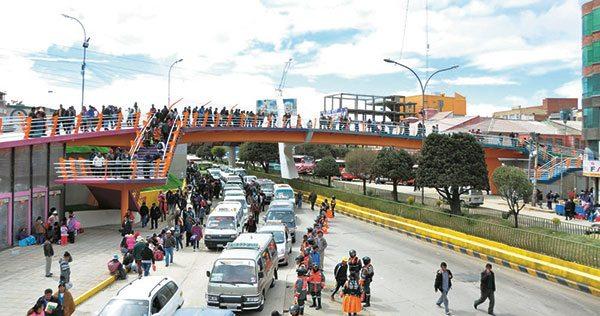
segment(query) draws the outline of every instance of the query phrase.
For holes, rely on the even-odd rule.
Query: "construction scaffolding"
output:
[[[347,109],[348,117],[356,121],[371,119],[371,121],[386,122],[399,122],[408,117],[412,117],[416,116],[416,103],[412,102],[406,102],[405,97],[397,95],[387,96],[368,95],[362,94],[341,93],[330,95],[324,97],[323,113],[331,112],[342,109]]]

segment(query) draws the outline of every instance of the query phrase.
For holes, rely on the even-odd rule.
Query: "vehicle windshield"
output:
[[[256,283],[256,266],[254,260],[217,260],[212,270],[210,277],[210,282],[218,283],[239,284],[252,284]]]
[[[234,217],[228,216],[215,216],[213,217],[209,217],[208,222],[207,220],[206,228],[211,229],[236,229]]]
[[[290,199],[294,197],[294,194],[292,190],[290,189],[278,189],[276,193],[276,198],[281,199]]]
[[[274,185],[270,183],[263,183],[265,184],[261,184],[261,189],[264,191],[271,191],[272,193],[274,186]]]
[[[245,193],[243,191],[237,190],[226,190],[225,193],[228,196],[245,196]]]
[[[149,315],[149,302],[146,300],[135,300],[115,299],[111,299],[103,309],[98,315],[101,316],[125,315],[132,316],[145,316]]]
[[[267,215],[267,220],[272,220],[281,221],[287,223],[291,223],[295,221],[294,214],[290,212],[277,212],[270,211]]]
[[[274,231],[272,232],[271,232],[273,236],[276,243],[279,244],[284,243],[285,239],[284,233],[280,231]]]

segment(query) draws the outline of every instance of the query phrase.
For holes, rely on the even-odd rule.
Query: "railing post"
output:
[[[3,119],[4,118],[0,117],[0,135],[2,134],[3,128]]]
[[[136,112],[134,116],[133,126],[136,130],[139,129],[140,112]]]
[[[64,158],[62,157],[60,157],[59,160],[59,169],[63,179],[67,179],[68,178],[66,168],[66,163]]]
[[[255,127],[255,129],[258,125],[258,114],[255,114],[254,116],[253,123],[253,127]]]
[[[198,117],[199,115],[197,111],[193,113],[192,120],[192,126],[195,127],[197,126]]]
[[[108,160],[105,160],[104,165],[104,179],[107,179],[108,175]]]
[[[123,115],[122,112],[118,112],[117,117],[117,123],[115,128],[116,130],[120,130],[122,126]]]
[[[101,113],[99,113],[97,119],[98,120],[96,126],[95,132],[96,130],[96,132],[101,131],[102,127],[103,119],[103,114]]]
[[[138,163],[137,160],[132,160],[131,163],[131,168],[132,172],[130,178],[132,179],[136,179],[137,177],[137,167]]]
[[[207,126],[208,120],[208,114],[209,114],[207,110],[206,112],[205,110],[204,115],[202,126],[203,128]]]
[[[230,127],[232,123],[233,116],[230,112],[230,114],[228,114],[227,120],[226,127]]]
[[[82,114],[78,114],[76,117],[76,121],[74,130],[73,132],[74,134],[78,134],[82,123]]]
[[[220,113],[216,112],[218,113],[215,114],[214,127],[219,127],[220,117]]]
[[[50,133],[50,136],[55,136],[56,134],[57,129],[58,125],[58,116],[54,115],[52,117],[52,125]],[[0,125],[0,129],[1,131],[1,127]]]
[[[70,177],[74,179],[77,178],[77,174],[78,174],[76,169],[75,160],[74,158],[69,158],[69,163],[72,175],[71,173]]]

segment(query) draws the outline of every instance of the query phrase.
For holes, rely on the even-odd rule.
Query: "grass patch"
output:
[[[181,187],[183,181],[179,179],[174,175],[170,174],[168,174],[167,182],[165,185],[150,187],[146,188],[140,191],[143,192],[157,190],[167,191],[168,190],[176,190]]]

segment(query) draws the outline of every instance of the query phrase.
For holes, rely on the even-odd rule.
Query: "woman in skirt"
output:
[[[358,314],[362,310],[361,295],[361,288],[358,280],[356,274],[352,273],[349,277],[349,280],[345,282],[344,288],[342,292],[343,298],[342,309],[345,314],[346,312],[348,316],[354,316]]]

